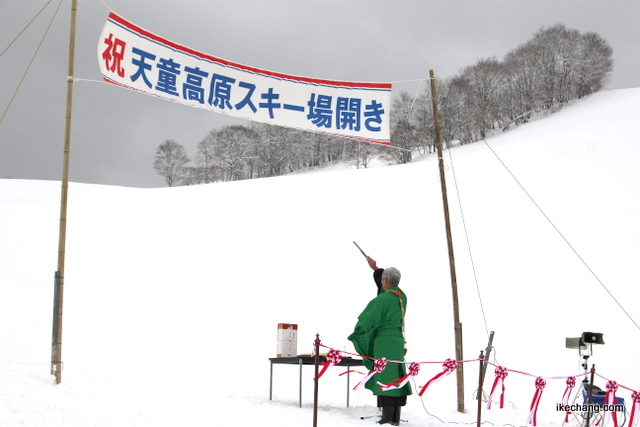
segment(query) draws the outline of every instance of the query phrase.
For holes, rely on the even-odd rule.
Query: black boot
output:
[[[400,425],[401,407],[400,405],[394,407],[393,417],[392,418],[391,425],[395,426],[399,426]]]
[[[383,406],[382,409],[382,416],[380,420],[379,419],[378,424],[383,424],[392,423],[394,414],[394,411],[395,407],[391,406]]]

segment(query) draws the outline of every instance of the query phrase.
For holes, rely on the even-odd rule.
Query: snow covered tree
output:
[[[576,96],[580,98],[600,90],[609,82],[613,68],[613,50],[606,41],[599,35],[593,32],[587,32],[581,38],[579,48],[577,69],[575,83]]]
[[[210,183],[218,181],[222,181],[222,174],[216,154],[217,148],[216,146],[217,142],[217,130],[211,130],[203,140],[198,145],[195,159],[196,167],[200,172],[198,175],[203,183]]]
[[[156,149],[156,154],[153,166],[154,170],[160,175],[164,177],[165,181],[169,187],[179,184],[184,174],[184,167],[190,160],[186,154],[184,147],[174,140],[167,140]]]
[[[257,137],[252,130],[244,126],[225,126],[214,133],[214,155],[222,172],[223,180],[228,181],[241,180],[246,178],[245,173],[245,162],[247,157],[251,151],[250,148],[256,142]]]

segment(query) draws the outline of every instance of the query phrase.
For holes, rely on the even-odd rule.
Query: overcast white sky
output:
[[[560,23],[582,32],[593,31],[604,37],[614,50],[614,73],[607,90],[640,87],[640,2],[636,0],[435,0],[340,0],[309,1],[277,0],[79,0],[77,17],[75,78],[101,81],[97,52],[99,36],[110,10],[158,35],[207,54],[264,69],[302,76],[351,81],[398,82],[426,78],[431,68],[441,80],[482,58],[495,57],[501,60],[506,53],[531,38],[539,28]],[[138,187],[165,187],[165,182],[152,168],[156,147],[169,138],[183,144],[191,157],[195,156],[197,145],[210,130],[228,124],[246,123],[227,116],[176,104],[107,84],[82,80],[74,85],[70,180],[77,182]],[[0,178],[61,180],[70,12],[71,0],[64,0],[49,34],[0,126]],[[54,0],[0,59],[0,118],[4,113],[60,0]],[[8,45],[49,0],[0,0],[0,54]],[[394,83],[394,95],[403,90],[416,93],[419,82]]]

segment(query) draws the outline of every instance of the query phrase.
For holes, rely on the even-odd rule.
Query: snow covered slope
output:
[[[56,386],[49,370],[54,270],[56,266],[60,183],[0,179],[0,426],[298,426],[312,423],[312,368],[303,371],[303,409],[298,409],[297,367],[274,367],[274,401],[269,402],[269,357],[275,357],[277,323],[299,324],[298,352],[309,353],[317,332],[326,346],[353,352],[347,339],[361,310],[375,294],[369,268],[353,244],[354,240],[382,266],[397,266],[403,273],[401,285],[408,295],[407,320],[408,361],[441,361],[454,355],[450,279],[437,160],[430,155],[406,165],[167,189],[137,189],[74,184],[70,185],[65,288],[62,385]],[[640,174],[637,164],[640,159],[640,88],[595,94],[557,113],[485,141],[446,151],[445,156],[466,359],[475,359],[486,345],[488,331],[495,331],[495,361],[511,369],[548,377],[581,373],[577,351],[565,349],[565,339],[588,331],[603,332],[606,345],[594,348],[593,362],[601,375],[633,389],[640,388],[640,372],[635,362],[640,349],[640,330],[623,310],[640,323],[637,282],[640,275]],[[352,393],[350,409],[344,408],[346,382],[335,367],[321,379],[319,425],[346,426],[374,425],[359,417],[376,414],[372,395]],[[467,415],[457,414],[453,375],[422,396],[429,411],[446,421],[474,422],[477,363],[465,363]],[[535,378],[512,373],[506,381],[508,407],[484,412],[483,418],[495,424],[525,425]],[[555,411],[564,390],[564,381],[549,380],[540,406],[539,423],[561,425],[563,414]],[[403,414],[407,426],[439,425],[414,394]],[[425,365],[415,383],[420,386],[442,369],[439,364]],[[630,392],[622,389],[618,394],[630,401]],[[486,391],[494,377],[489,368]]]

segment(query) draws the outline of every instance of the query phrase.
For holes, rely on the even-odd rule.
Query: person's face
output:
[[[385,291],[391,287],[387,278],[382,278],[381,281],[383,288]]]

